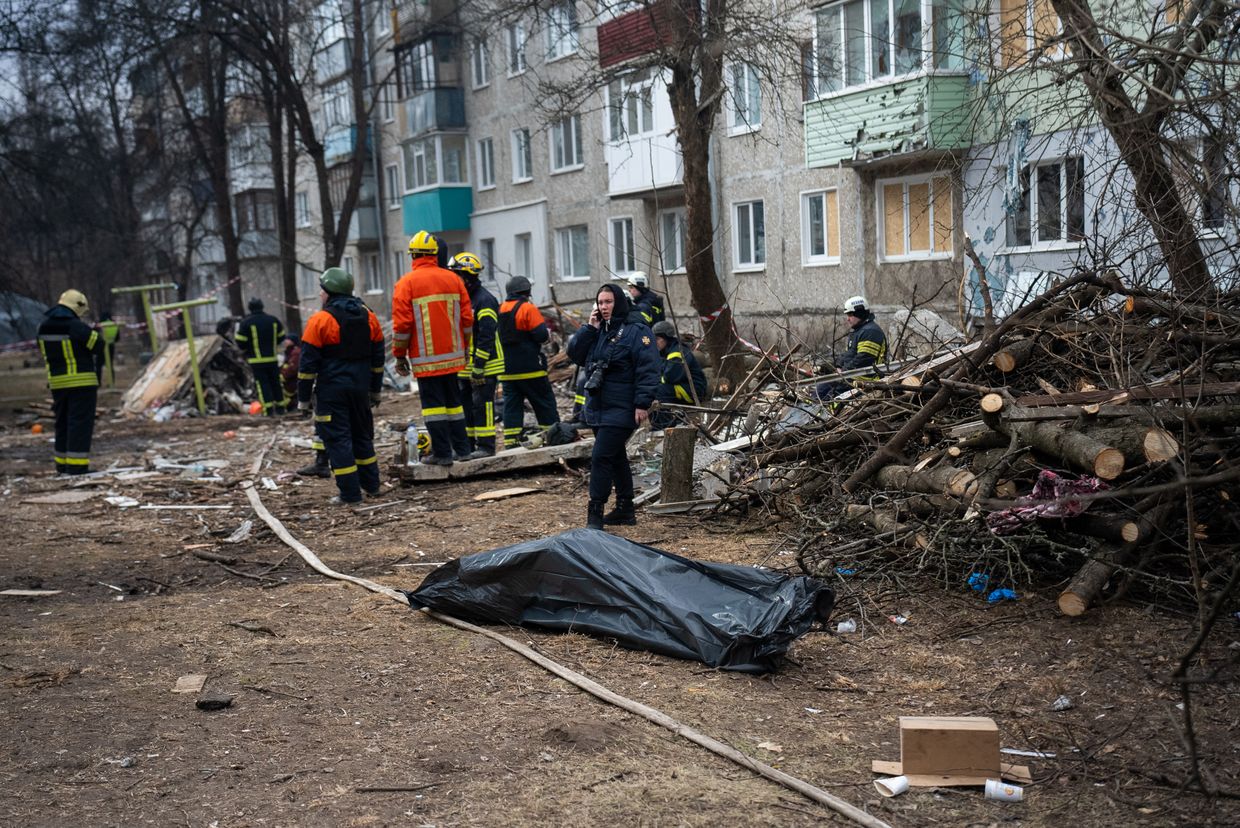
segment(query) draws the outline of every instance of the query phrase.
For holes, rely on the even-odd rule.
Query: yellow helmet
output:
[[[483,271],[483,264],[477,256],[468,252],[462,252],[452,257],[448,264],[448,269],[458,273],[463,273],[472,276],[477,276]]]
[[[67,307],[80,317],[89,311],[89,306],[86,296],[80,291],[74,289],[70,289],[63,292],[59,298],[58,303],[59,304]]]
[[[429,232],[424,230],[416,233],[411,239],[409,243],[409,252],[415,256],[434,256],[438,254],[439,249],[438,240]]]

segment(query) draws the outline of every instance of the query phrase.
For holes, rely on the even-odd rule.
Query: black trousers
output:
[[[497,380],[496,376],[484,377],[483,383],[475,386],[470,379],[460,378],[459,388],[463,404],[467,436],[472,447],[494,453],[496,442],[496,430],[494,402]]]
[[[589,485],[589,496],[592,501],[607,501],[614,485],[617,499],[632,499],[634,492],[632,472],[626,453],[626,444],[636,429],[631,427],[602,426],[594,428],[595,438],[591,459]]]
[[[461,397],[458,377],[454,374],[417,378],[424,424],[431,439],[432,454],[437,458],[450,459],[454,455],[467,456],[471,451],[466,430],[465,416]]]
[[[379,492],[380,477],[374,445],[374,425],[367,392],[348,389],[335,389],[319,387],[316,391],[315,406],[315,422],[316,432],[326,451],[341,498],[348,503],[362,500],[362,490],[372,493]]]
[[[52,394],[55,419],[54,460],[57,473],[66,474],[87,474],[90,470],[89,466],[98,388],[92,387],[53,390]]]
[[[268,416],[273,416],[284,413],[285,407],[283,388],[278,365],[274,362],[269,363],[251,363],[251,368],[255,378],[255,383],[259,401],[262,405],[264,414]]]
[[[559,421],[554,392],[548,378],[544,376],[518,380],[503,380],[503,402],[504,448],[512,448],[519,445],[524,419],[524,401],[529,401],[541,430],[545,431]]]

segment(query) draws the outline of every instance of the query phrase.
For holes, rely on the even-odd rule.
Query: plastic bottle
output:
[[[409,424],[405,433],[405,438],[407,450],[407,465],[414,465],[420,463],[420,454],[418,445],[419,439],[418,428],[416,424]]]

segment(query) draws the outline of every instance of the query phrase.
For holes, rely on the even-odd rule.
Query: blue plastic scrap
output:
[[[989,582],[989,576],[984,573],[975,573],[971,573],[967,581],[968,586],[975,592],[983,592],[986,588]]]
[[[997,603],[1006,600],[1018,600],[1019,597],[1016,592],[1010,589],[1003,588],[992,591],[987,597],[988,603]]]

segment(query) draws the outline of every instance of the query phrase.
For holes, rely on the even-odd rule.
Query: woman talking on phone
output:
[[[633,502],[633,479],[626,452],[626,441],[648,417],[648,410],[654,400],[660,377],[660,358],[650,329],[642,322],[629,321],[630,301],[624,290],[608,283],[599,289],[589,323],[580,327],[567,346],[568,356],[584,369],[586,402],[582,414],[583,421],[595,431],[595,441],[591,460],[587,527],[602,530],[605,524],[635,525],[636,519]],[[605,515],[603,511],[614,485],[617,507]]]

